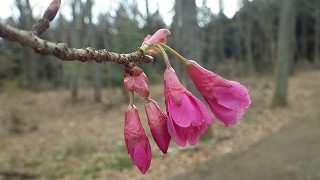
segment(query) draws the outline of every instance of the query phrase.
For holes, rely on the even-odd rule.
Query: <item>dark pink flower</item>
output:
[[[251,100],[246,87],[235,81],[227,80],[216,74],[212,72],[205,69],[198,64],[194,61],[190,60],[186,60],[186,70],[188,75],[194,83],[196,87],[203,97],[209,106],[216,118],[222,122],[227,126],[231,124],[235,124],[237,120],[243,116],[245,108],[248,108],[251,103]]]
[[[163,43],[165,44],[167,40],[166,41],[166,36],[172,33],[167,29],[159,29],[155,34],[151,36],[151,35],[146,36],[142,45],[140,48],[147,54],[157,54],[159,51],[157,46],[155,45],[159,43]]]
[[[165,101],[168,117],[168,129],[169,133],[175,142],[180,146],[186,146],[188,140],[190,145],[195,145],[199,141],[200,135],[204,133],[208,125],[212,123],[212,118],[210,113],[204,104],[187,90],[179,81],[176,75],[174,70],[172,68],[168,68],[164,73]]]
[[[154,100],[149,99],[145,105],[145,108],[148,120],[148,124],[150,128],[153,138],[163,153],[164,154],[168,153],[167,152],[171,137],[168,132],[168,130],[167,123],[168,119],[167,115],[163,112]]]
[[[126,90],[131,92],[134,91],[140,95],[140,96],[145,98],[149,97],[149,90],[147,82],[148,84],[148,79],[146,75],[140,67],[134,66],[130,71],[126,70],[126,71],[124,74],[124,85],[126,89]]]
[[[148,139],[141,123],[138,111],[134,105],[130,104],[127,109],[125,115],[125,124],[124,133],[126,145],[128,152],[130,155],[134,163],[139,169],[144,175],[149,168],[151,163],[151,147]]]

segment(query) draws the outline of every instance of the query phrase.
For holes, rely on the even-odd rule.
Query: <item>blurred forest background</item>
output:
[[[72,0],[70,3],[73,19],[68,21],[61,13],[51,25],[50,29],[41,37],[56,42],[65,42],[71,47],[81,48],[90,46],[99,49],[105,49],[119,53],[127,53],[137,50],[145,36],[153,33],[160,28],[169,28],[173,34],[168,37],[171,46],[186,57],[197,61],[209,69],[221,74],[231,76],[249,76],[257,74],[268,74],[273,73],[277,56],[277,47],[278,33],[282,1],[272,0],[240,0],[238,5],[242,6],[231,19],[223,14],[224,2],[220,0],[220,13],[214,14],[206,5],[206,0],[203,0],[202,7],[196,7],[196,12],[189,11],[196,5],[183,1],[176,1],[173,9],[174,15],[172,23],[167,27],[159,11],[148,13],[149,1],[133,1],[129,4],[125,1],[119,1],[120,5],[114,16],[106,12],[100,12],[98,23],[93,23],[91,10],[94,0]],[[0,40],[0,85],[4,85],[9,81],[15,80],[20,87],[33,90],[61,88],[68,88],[72,93],[72,98],[77,99],[78,89],[84,86],[93,86],[97,88],[95,97],[96,101],[100,101],[99,88],[122,86],[122,67],[109,63],[98,65],[94,63],[63,62],[51,57],[45,57],[35,54],[30,50],[15,43]],[[295,13],[290,19],[294,19],[294,26],[290,49],[295,56],[290,63],[291,71],[298,64],[320,64],[319,51],[320,22],[319,9],[319,0],[298,0],[295,4]],[[20,12],[20,19],[2,19],[3,22],[22,29],[30,29],[38,18],[32,16],[32,9],[28,0],[16,0],[16,5]],[[156,79],[163,71],[164,64],[160,58],[150,65],[141,65],[151,79]],[[142,14],[137,7],[137,3],[146,3],[147,14]],[[178,74],[182,73],[177,69]]]
[[[197,149],[182,151],[171,143],[168,156],[161,156],[154,143],[152,145],[154,157],[149,174],[142,177],[137,168],[132,168],[132,162],[126,151],[123,138],[123,120],[128,101],[123,87],[123,67],[119,64],[86,62],[65,62],[49,56],[39,56],[31,50],[16,43],[0,39],[0,177],[24,179],[32,178],[57,179],[73,179],[105,177],[117,179],[135,178],[146,179],[165,177],[180,173],[185,173],[197,163],[201,163],[210,158],[242,150],[263,137],[278,130],[292,119],[311,119],[300,116],[305,114],[305,109],[317,111],[314,93],[310,92],[318,88],[319,84],[313,82],[320,78],[318,70],[320,66],[320,0],[238,0],[239,10],[229,19],[224,13],[224,0],[219,0],[219,13],[215,14],[206,5],[208,0],[202,0],[202,6],[196,6],[195,0],[175,0],[173,8],[167,10],[173,13],[172,23],[167,25],[159,9],[152,14],[149,10],[151,0],[116,0],[120,4],[114,13],[101,11],[99,17],[93,17],[92,8],[96,0],[69,0],[68,5],[71,10],[71,18],[66,18],[60,9],[59,16],[55,18],[41,38],[55,42],[63,42],[74,48],[94,47],[96,49],[104,49],[118,53],[129,53],[137,50],[147,34],[152,34],[161,28],[169,28],[172,34],[167,37],[169,45],[188,59],[193,59],[208,69],[228,79],[236,79],[249,88],[253,102],[243,118],[235,127],[226,128],[217,122],[213,127],[214,140],[200,147],[206,147],[201,150]],[[156,55],[153,63],[139,65],[149,77],[151,97],[155,99],[164,110],[162,76],[165,67],[161,56]],[[30,4],[30,0],[14,0],[20,16],[0,20],[3,23],[29,31],[39,18],[33,16],[33,8]],[[187,79],[179,62],[170,56],[172,64],[182,82],[192,91],[192,84]],[[271,101],[276,105],[286,105],[287,89],[291,92],[290,107],[275,109],[270,108]],[[287,78],[299,72],[305,73],[292,79],[287,88]],[[147,13],[139,12],[138,3],[144,3]],[[143,115],[143,100],[136,101],[139,110]],[[141,120],[146,125],[146,116]]]

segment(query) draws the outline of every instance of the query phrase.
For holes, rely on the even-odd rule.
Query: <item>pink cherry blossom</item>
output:
[[[166,36],[172,33],[167,29],[160,29],[155,33],[153,33],[155,34],[151,36],[149,35],[145,38],[143,44],[148,45],[150,45],[160,43],[166,43],[167,39],[166,41]]]
[[[140,67],[134,66],[131,72],[125,72],[124,75],[124,85],[127,91],[131,91],[130,92],[134,91],[142,97],[147,98],[149,95],[150,94],[148,86],[148,79],[146,75]]]
[[[200,135],[204,133],[208,126],[208,125],[212,123],[212,118],[210,113],[204,104],[185,88],[179,81],[175,73],[174,69],[169,68],[164,72],[165,101],[168,117],[168,129],[169,133],[175,142],[180,146],[186,146],[188,140],[190,145],[195,145],[199,142]]]
[[[151,36],[151,35],[146,36],[142,45],[140,48],[147,54],[156,54],[160,51],[158,51],[158,47],[156,47],[156,44],[160,43],[164,43],[164,45],[167,41],[166,36],[172,33],[167,29],[159,29],[155,34]]]
[[[163,112],[154,100],[149,99],[145,105],[145,108],[148,120],[148,124],[150,128],[153,138],[163,153],[164,154],[168,153],[167,152],[171,137],[168,132],[168,130],[167,123],[168,119],[167,115]]]
[[[244,114],[244,109],[249,107],[251,100],[246,87],[235,81],[227,80],[216,74],[212,72],[205,69],[198,64],[194,61],[190,60],[186,60],[186,70],[188,75],[194,83],[196,87],[207,103],[215,116],[219,121],[223,122],[226,126],[235,124]]]
[[[151,147],[148,139],[141,123],[138,111],[134,105],[130,104],[127,109],[125,115],[125,124],[124,133],[126,145],[128,152],[130,155],[135,165],[138,167],[142,174],[145,174],[148,169],[149,169],[151,162]]]

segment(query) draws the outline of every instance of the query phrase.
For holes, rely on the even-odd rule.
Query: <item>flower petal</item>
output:
[[[200,133],[200,127],[193,126],[189,127],[186,131],[188,132],[188,140],[189,144],[193,146],[197,144],[200,138],[200,135],[203,133]]]
[[[132,158],[135,164],[141,172],[143,174],[145,174],[148,169],[149,169],[151,161],[150,156],[148,152],[149,150],[151,153],[150,147],[146,149],[145,150],[141,143],[140,144],[139,142],[134,151],[133,157]],[[151,145],[149,144],[148,144],[149,146]]]
[[[172,101],[170,109],[171,109],[171,116],[174,121],[178,126],[183,127],[189,127],[193,121],[200,120],[202,119],[202,115],[195,103],[191,101],[189,97],[186,94],[184,97],[183,95],[182,103],[177,105],[170,99],[170,101]],[[197,124],[199,123],[195,122],[193,123]]]
[[[166,38],[164,37],[168,35],[172,33],[167,29],[159,29],[158,31],[153,34],[155,35],[153,35],[149,38],[145,39],[144,44],[148,45],[155,44],[160,42],[162,43],[166,43]]]
[[[147,83],[143,78],[139,77],[133,77],[135,78],[134,81],[135,79],[134,84],[134,88],[135,90],[140,96],[145,98],[149,96],[150,93],[149,90]]]
[[[170,116],[171,115],[167,115],[169,116],[168,125],[168,131],[171,136],[177,145],[182,146],[180,147],[185,147],[187,144],[187,138],[186,134],[183,133],[182,129],[175,124]]]
[[[127,91],[133,91],[134,89],[134,77],[130,76],[128,76],[124,78],[124,85]]]
[[[248,94],[248,89],[239,83],[234,81],[229,81],[232,86],[233,87],[228,88],[222,87],[216,87],[216,94],[217,102],[221,105],[225,106],[226,108],[233,109],[242,108],[246,108],[250,105],[251,101],[251,100]]]
[[[202,119],[198,119],[197,121],[192,121],[192,125],[197,126],[198,126],[204,123],[208,125],[212,123],[213,121],[213,119],[208,109],[207,108],[198,98],[195,97],[191,99],[194,103],[195,104],[196,104],[197,109],[201,112],[202,116]],[[190,95],[188,96],[194,96],[189,92],[186,93]],[[199,121],[200,120],[202,121]]]
[[[166,154],[168,149],[168,143],[166,142],[165,141],[161,134],[154,130],[151,130],[151,133],[156,143],[160,149],[163,153],[164,154]]]
[[[244,112],[244,111],[242,108],[238,109],[229,109],[219,104],[214,101],[208,101],[206,100],[211,110],[215,116],[219,121],[224,123],[227,126],[235,124],[237,120],[241,118],[243,116]]]

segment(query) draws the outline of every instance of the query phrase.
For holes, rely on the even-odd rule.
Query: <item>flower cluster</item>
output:
[[[138,111],[134,104],[134,92],[145,99],[145,109],[151,133],[154,140],[162,152],[166,155],[171,138],[178,145],[183,147],[187,145],[195,145],[199,142],[200,135],[204,133],[213,120],[212,116],[206,105],[197,98],[181,84],[174,70],[171,66],[167,55],[166,50],[174,55],[182,62],[189,77],[193,82],[205,101],[215,118],[227,126],[235,124],[244,114],[244,109],[249,107],[251,100],[246,87],[235,81],[227,80],[216,74],[203,68],[193,60],[189,60],[183,57],[166,44],[166,36],[170,34],[170,31],[166,29],[160,29],[152,36],[148,35],[140,48],[145,54],[153,54],[162,53],[166,64],[166,69],[164,73],[164,90],[166,113],[162,111],[155,101],[149,98],[148,78],[142,69],[132,63],[125,66],[124,81],[124,85],[127,91],[132,92],[130,98],[130,103],[125,114],[125,125],[124,132],[126,145],[129,153],[132,159],[135,164],[144,175],[150,166],[152,157],[150,143],[141,123]]]
[[[124,79],[124,85],[127,91],[131,92],[130,102],[125,114],[125,124],[124,133],[127,150],[135,164],[144,175],[150,166],[152,154],[150,143],[140,120],[139,114],[137,109],[134,104],[134,92],[145,99],[145,108],[146,114],[148,118],[148,124],[153,138],[162,152],[166,155],[171,138],[168,132],[167,121],[167,116],[160,108],[155,101],[149,98],[148,78],[142,69],[133,64],[129,64],[125,66]]]

